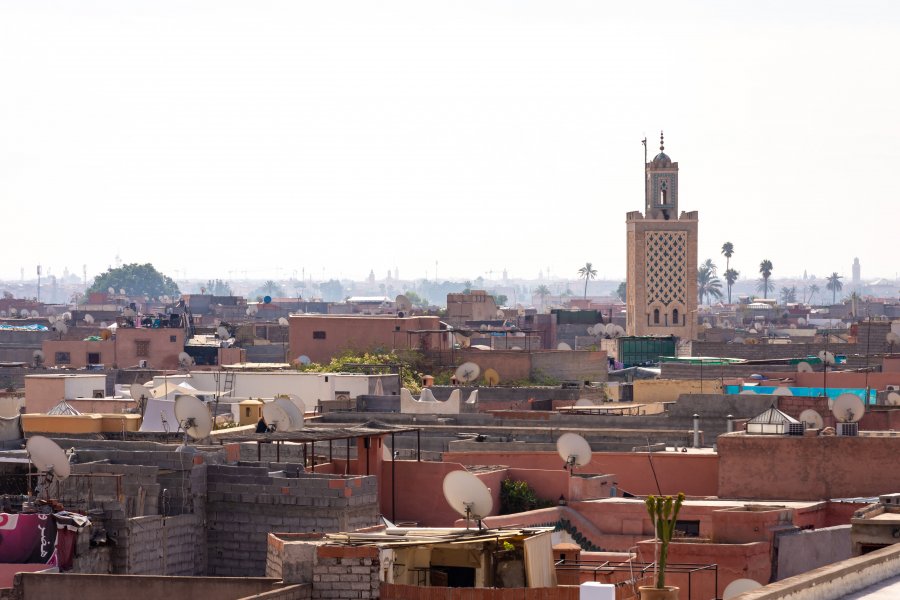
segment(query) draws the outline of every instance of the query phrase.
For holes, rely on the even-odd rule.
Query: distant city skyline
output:
[[[360,279],[398,267],[402,279],[437,279],[472,278],[507,269],[512,278],[535,278],[539,271],[577,281],[575,270],[589,260],[603,279],[625,279],[625,213],[643,207],[643,136],[652,154],[661,129],[666,131],[666,151],[681,167],[681,209],[699,211],[699,259],[724,264],[720,245],[734,242],[733,267],[752,280],[762,259],[774,262],[773,279],[838,272],[850,282],[853,258],[860,257],[863,279],[897,277],[896,257],[886,249],[896,236],[896,208],[886,189],[900,132],[895,106],[900,81],[894,49],[900,6],[888,1],[849,3],[810,0],[737,4],[703,0],[630,4],[464,1],[445,4],[405,1],[328,3],[308,2],[64,2],[0,3],[0,131],[0,200],[6,212],[2,279],[33,278],[36,265],[97,275],[120,255],[123,262],[151,262],[165,273],[181,278],[282,277],[305,268],[308,276]]]

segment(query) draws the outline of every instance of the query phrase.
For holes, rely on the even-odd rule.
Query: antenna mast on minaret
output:
[[[647,139],[645,135],[642,141],[643,146],[644,150],[644,165],[643,169],[644,173],[643,180],[643,186],[645,190],[645,211],[649,209],[649,204],[647,179],[647,175],[646,171],[647,167]]]

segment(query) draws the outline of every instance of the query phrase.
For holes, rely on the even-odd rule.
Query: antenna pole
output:
[[[648,155],[647,154],[647,140],[646,135],[642,141],[644,151],[643,178],[643,185],[645,193],[645,210],[649,210],[648,197],[647,183],[646,168]]]

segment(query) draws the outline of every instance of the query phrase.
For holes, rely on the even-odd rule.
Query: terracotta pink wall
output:
[[[26,412],[33,413],[45,413],[49,410],[65,397],[65,377],[49,378],[25,377],[25,406]]]
[[[326,363],[334,356],[349,348],[365,350],[378,346],[401,349],[420,346],[420,336],[416,334],[406,334],[408,330],[438,329],[439,325],[439,317],[417,317],[401,318],[328,315],[330,316],[303,315],[290,317],[289,343],[290,347],[289,359],[293,360],[302,355],[309,356],[313,362]],[[427,345],[435,349],[440,349],[440,334],[423,334]],[[325,339],[313,339],[314,331],[325,331]]]
[[[147,360],[150,368],[163,369],[175,369],[179,367],[178,354],[184,350],[184,332],[180,329],[121,328],[117,331],[113,339],[105,341],[78,341],[56,340],[45,341],[42,346],[47,366],[56,366],[56,352],[69,352],[71,361],[65,366],[80,368],[87,366],[87,353],[100,353],[100,363],[110,367],[126,368],[138,365],[140,360]],[[137,341],[149,341],[149,355],[139,357],[137,354]]]
[[[865,388],[867,383],[870,389],[884,390],[886,385],[900,385],[900,373],[896,372],[882,373],[869,373],[867,378],[865,373],[847,372],[829,372],[827,375],[827,387],[846,388]],[[824,387],[826,378],[822,372],[814,372],[812,373],[793,373],[796,383],[800,387]],[[877,365],[876,360],[872,360],[872,366]]]
[[[865,496],[876,496],[893,490],[900,479],[900,462],[896,459],[900,451],[900,437],[865,437],[823,436],[815,437],[727,434],[718,437],[718,447],[720,460],[718,493],[719,497],[783,500],[813,500]]]
[[[113,341],[92,341],[48,340],[43,342],[42,347],[45,357],[45,366],[65,366],[75,368],[84,368],[89,364],[87,360],[88,353],[96,353],[100,355],[98,363],[111,366],[115,361],[115,350]],[[56,363],[56,352],[65,352],[69,354],[70,361],[66,363]]]
[[[676,494],[680,491],[692,496],[709,496],[716,495],[718,484],[718,455],[665,452],[655,452],[650,456],[663,494]],[[578,470],[583,473],[600,474],[613,474],[620,489],[636,494],[657,493],[657,487],[647,453],[627,453],[595,452],[590,464]],[[442,455],[445,461],[471,465],[498,464],[512,467],[551,470],[562,470],[562,461],[556,452],[447,452]]]

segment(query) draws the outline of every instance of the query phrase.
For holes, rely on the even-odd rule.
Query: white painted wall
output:
[[[77,375],[64,377],[64,399],[87,398],[92,398],[94,390],[103,390],[104,397],[106,394],[106,374],[100,374],[98,375]]]

